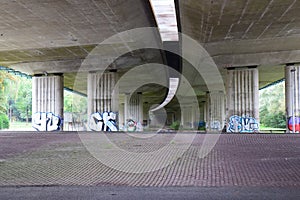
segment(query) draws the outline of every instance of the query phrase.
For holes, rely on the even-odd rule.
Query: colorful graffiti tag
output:
[[[231,116],[229,122],[227,132],[232,132],[247,133],[258,132],[259,128],[259,124],[257,123],[256,119],[248,116],[242,116],[233,115],[235,116]]]
[[[127,131],[131,132],[135,132],[137,129],[137,122],[133,121],[135,120],[129,119],[127,123]]]
[[[126,124],[126,128],[125,130],[129,132],[139,132],[143,131],[143,126],[140,122],[136,122],[136,121],[132,119],[128,119]]]
[[[106,112],[102,113],[96,112],[97,113],[93,113],[90,117],[89,124],[89,128],[94,131],[118,131],[117,125],[116,122],[117,114],[113,112]]]
[[[293,132],[293,124],[295,124],[295,129],[294,131],[298,132],[300,131],[300,118],[299,116],[295,116],[293,121],[293,117],[289,117],[288,120],[288,128],[291,132],[292,130]]]
[[[33,128],[34,128],[38,131],[57,131],[61,130],[63,123],[63,121],[61,117],[54,114],[50,112],[38,112],[34,114],[33,113],[32,124]]]

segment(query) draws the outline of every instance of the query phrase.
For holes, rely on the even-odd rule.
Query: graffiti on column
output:
[[[217,121],[212,121],[210,124],[210,128],[212,129],[216,129],[217,130],[221,129],[221,125],[220,121],[215,120]]]
[[[33,128],[34,128],[39,131],[57,131],[61,130],[62,124],[63,121],[61,117],[56,115],[51,112],[38,112],[34,114],[33,113],[32,125],[33,123]]]
[[[247,116],[239,116],[233,115],[235,116],[231,116],[230,119],[228,126],[227,132],[236,132],[245,133],[258,132],[259,126],[255,118],[254,118]]]
[[[126,129],[128,132],[139,132],[143,131],[143,125],[139,122],[136,121],[132,119],[128,119],[130,120],[127,120]]]
[[[296,116],[295,116],[293,121],[293,117],[289,117],[288,120],[288,129],[291,131],[293,131],[293,124],[295,124],[295,131],[299,132],[300,130],[300,117]]]
[[[136,123],[133,119],[129,119],[127,122],[127,131],[131,132],[135,132],[137,129],[137,121]]]
[[[97,113],[93,113],[90,117],[89,124],[89,128],[94,131],[109,131],[107,132],[114,131],[118,131],[116,120],[116,118],[117,114],[113,112],[106,112],[102,113],[96,112]]]

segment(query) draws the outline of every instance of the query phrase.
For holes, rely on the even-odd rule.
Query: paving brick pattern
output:
[[[283,135],[261,134],[222,134],[211,152],[205,158],[199,158],[199,150],[206,134],[197,134],[192,144],[182,157],[163,169],[139,174],[122,172],[111,168],[101,163],[90,154],[80,140],[78,134],[64,134],[0,133],[0,186],[23,185],[115,185],[138,186],[243,186],[300,187],[300,135],[287,134]],[[167,144],[174,135],[170,134],[159,134],[151,139],[133,139],[124,134],[112,134],[108,136],[117,146],[126,150],[135,152],[150,151],[160,148]],[[164,158],[157,158],[157,162],[161,162]]]

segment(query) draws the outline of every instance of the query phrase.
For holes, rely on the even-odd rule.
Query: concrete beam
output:
[[[265,65],[271,66],[274,65],[281,65],[287,63],[292,63],[290,62],[296,63],[300,62],[300,50],[295,50],[291,51],[287,51],[269,52],[256,53],[234,54],[218,55],[212,56],[212,57],[215,62],[220,68],[232,67]]]

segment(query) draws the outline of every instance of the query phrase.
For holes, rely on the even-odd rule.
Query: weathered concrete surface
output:
[[[96,45],[115,34],[131,29],[142,27],[153,27],[155,23],[149,2],[141,0],[108,1],[104,0],[100,1],[88,0],[87,1],[75,0],[51,1],[52,0],[40,1],[38,0],[26,1],[19,0],[15,1],[9,1],[5,0],[1,2],[0,15],[1,20],[0,25],[0,65],[8,66],[16,70],[24,72],[28,74],[61,73],[65,73],[65,86],[73,89],[74,75],[78,70],[84,58],[94,49]],[[143,63],[154,60],[161,63],[161,53],[158,51],[138,51],[125,55],[114,61],[111,55],[120,48],[124,48],[124,44],[107,44],[105,54],[101,56],[101,63],[105,63],[109,64],[113,61],[119,68],[126,67],[131,67]],[[157,41],[158,33],[154,32],[152,36],[153,41]],[[95,69],[88,68],[83,71],[91,71]],[[83,81],[83,85],[86,85],[86,77]]]
[[[236,0],[232,1],[222,0],[218,1],[214,0],[208,0],[198,1],[189,0],[185,1],[180,1],[180,7],[182,32],[190,36],[200,43],[202,43],[220,68],[259,65],[260,77],[264,80],[259,84],[261,86],[284,77],[283,71],[271,67],[289,63],[295,63],[300,62],[299,50],[300,46],[299,39],[300,14],[298,11],[300,6],[300,2],[296,0]],[[274,76],[268,76],[271,72]]]
[[[98,1],[92,0],[81,1],[79,0],[45,1],[33,0],[29,1],[21,0],[14,1],[2,0],[0,10],[1,21],[0,26],[0,65],[8,66],[20,71],[30,74],[57,73],[65,73],[64,78],[65,86],[73,89],[75,74],[79,71],[92,71],[96,69],[88,65],[82,70],[81,65],[85,57],[101,42],[111,36],[130,29],[144,27],[156,27],[155,21],[149,1],[140,0],[102,0]],[[299,50],[300,16],[299,10],[300,2],[296,0],[236,0],[232,1],[222,0],[204,0],[198,1],[187,0],[179,2],[179,7],[181,31],[201,43],[212,57],[224,76],[223,68],[230,67],[250,66],[258,65],[260,80],[260,87],[264,86],[284,77],[284,71],[282,67],[287,63],[296,63],[300,62]],[[163,59],[160,51],[146,50],[132,52],[114,60],[111,55],[120,48],[124,48],[123,44],[108,44],[100,62],[104,65],[113,63],[111,67],[125,71],[132,67],[149,62],[163,63]],[[206,90],[204,82],[200,82],[193,86],[200,93]],[[82,78],[82,88],[74,88],[86,94],[86,78]],[[154,41],[161,43],[158,32],[148,36]],[[88,75],[84,73],[79,76],[83,77]]]

